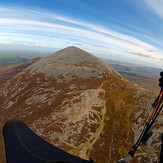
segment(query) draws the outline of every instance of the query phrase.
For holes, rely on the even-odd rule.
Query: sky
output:
[[[128,0],[38,0],[0,0],[0,50],[26,49],[38,51],[46,51],[49,53],[70,46],[76,46],[85,50],[101,58],[106,58],[138,64],[155,67],[163,68],[163,0],[138,0],[134,1]]]

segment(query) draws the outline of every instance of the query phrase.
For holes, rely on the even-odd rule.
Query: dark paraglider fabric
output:
[[[13,121],[9,121],[4,125],[3,132],[5,145],[6,155],[6,159],[7,163],[89,163],[89,161],[80,158],[76,156],[74,156],[58,148],[47,142],[43,139],[41,138],[29,129],[22,121],[16,120],[11,120]]]
[[[160,155],[160,159],[159,163],[163,163],[163,132],[161,136],[162,141]],[[160,74],[161,78],[159,80],[159,85],[163,91],[163,70]]]
[[[160,74],[161,78],[159,80],[159,85],[163,90],[163,70]]]

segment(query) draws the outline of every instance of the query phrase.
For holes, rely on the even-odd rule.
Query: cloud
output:
[[[157,51],[151,50],[147,50],[150,52],[155,52]]]
[[[163,1],[161,0],[144,0],[154,12],[158,14],[162,19],[163,17]]]
[[[68,42],[66,43],[71,45],[78,46],[82,46],[82,44],[80,43],[72,42]]]
[[[163,44],[160,40],[160,42],[148,36],[144,35],[144,37],[148,39],[149,40],[150,40],[155,43],[159,45],[163,46]]]
[[[61,28],[65,28],[63,26],[55,23],[51,24],[51,25],[47,23],[45,25],[45,21],[52,20],[55,22],[57,21],[61,21],[65,24],[68,23],[72,23],[66,25],[72,26],[72,24],[76,26],[76,28],[81,29],[87,29],[87,31],[92,31],[97,33],[97,32],[106,36],[109,38],[112,38],[118,41],[118,40],[124,42],[128,42],[138,46],[145,47],[149,49],[152,46],[144,42],[133,37],[116,32],[111,30],[107,28],[107,29],[103,27],[85,22],[82,22],[78,20],[75,20],[58,15],[47,12],[46,11],[42,12],[42,10],[38,10],[24,9],[18,10],[18,8],[17,7],[14,11],[13,7],[12,9],[4,7],[1,8],[3,9],[2,11],[6,13],[12,13],[10,14],[11,16],[13,12],[14,14],[14,16],[19,18],[19,19],[15,20],[13,18],[9,20],[1,20],[1,23],[6,23],[10,21],[11,23],[13,22],[23,24],[23,23],[28,24],[34,25],[38,24],[39,25],[43,25],[43,22],[44,22],[44,25],[54,27],[54,26],[63,29]],[[26,22],[22,19],[21,18],[20,20],[20,15],[23,15],[24,15]],[[27,20],[29,19],[29,15],[34,15],[30,18],[34,19],[31,21],[32,20]],[[37,21],[35,20],[36,18],[36,14],[37,16]],[[44,21],[39,21],[38,20],[43,20],[44,17]],[[113,41],[115,40],[111,40],[109,41]],[[22,14],[21,13],[22,10],[22,13]],[[120,41],[119,43],[121,43]],[[88,33],[87,34],[88,36]]]
[[[145,54],[144,54],[137,52],[131,52],[125,51],[123,52],[127,53],[141,57],[143,57],[147,58],[156,59],[155,57]]]
[[[136,55],[140,57],[151,58],[151,59],[155,58],[160,59],[162,54],[158,50],[155,46],[152,45],[134,37],[111,30],[111,29],[96,25],[97,24],[92,24],[78,20],[76,20],[59,15],[53,14],[45,11],[28,9],[23,9],[19,10],[19,9],[0,7],[0,10],[3,11],[3,16],[0,17],[0,42],[7,42],[7,38],[11,40],[10,43],[17,41],[18,42],[24,44],[32,45],[49,46],[56,46],[63,43],[67,44],[67,42],[71,42],[74,44],[76,41],[77,46],[88,46],[98,45],[93,47],[95,51],[107,54],[110,49],[115,50],[113,51],[121,52],[125,51],[127,54]]]
[[[83,28],[88,29],[92,31],[98,32],[102,34],[104,34],[111,37],[116,38],[120,40],[127,41],[137,45],[142,46],[149,48],[150,45],[142,41],[128,35],[125,35],[114,31],[107,28],[107,29],[103,27],[96,25],[98,24],[94,25],[89,23],[78,21],[80,20],[74,20],[67,18],[65,18],[61,16],[52,14],[45,12],[42,14],[47,18],[51,18],[59,20],[64,22],[71,23],[75,25],[79,25],[81,27],[85,27]],[[40,13],[39,11],[38,14]]]
[[[34,33],[35,31],[44,33],[58,34],[66,35],[68,37],[75,37],[79,39],[88,39],[93,42],[111,46],[115,49],[127,49],[138,50],[142,51],[147,52],[147,49],[151,49],[155,50],[155,47],[146,43],[129,36],[116,33],[111,33],[100,28],[96,29],[96,26],[93,30],[78,28],[80,27],[73,27],[66,24],[62,25],[54,23],[50,23],[41,21],[27,20],[13,19],[5,18],[1,18],[0,21],[1,26],[0,28],[3,28],[7,30],[15,30],[15,32],[21,31],[22,33],[26,31],[30,31]]]
[[[95,47],[106,48],[106,46],[100,45],[94,44],[96,45],[91,45]]]

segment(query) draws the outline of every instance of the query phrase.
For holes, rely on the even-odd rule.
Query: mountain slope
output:
[[[163,70],[159,68],[158,68],[143,66],[132,64],[121,62],[110,60],[103,60],[122,75],[122,76],[130,81],[135,83],[138,84],[144,88],[155,92],[159,92],[160,90],[159,85],[158,87],[158,83],[159,73]]]
[[[108,66],[102,61],[87,52],[75,47],[69,47],[52,54],[38,61],[11,79],[1,88],[0,106],[1,108],[0,113],[0,126],[1,128],[4,122],[12,118],[17,118],[22,120],[30,126],[36,133],[55,145],[71,153],[87,159],[90,157],[95,159],[96,163],[115,162],[127,153],[130,148],[142,125],[145,119],[147,111],[154,97],[153,93],[142,88],[126,80],[110,67]],[[156,133],[156,137],[150,141],[155,147],[154,149],[149,146],[141,149],[140,148],[139,159],[150,161],[157,160],[158,150],[158,143],[159,139],[158,135],[161,129]],[[150,150],[151,155],[147,156]],[[0,148],[2,148],[3,144],[0,144]]]
[[[55,77],[56,79],[60,79],[61,75],[66,80],[70,80],[74,78],[74,77],[79,78],[87,78],[96,77],[101,78],[105,76],[106,76],[114,71],[116,73],[115,71],[104,62],[100,60],[91,54],[85,51],[78,48],[72,46],[59,51],[55,53],[44,58],[35,64],[33,64],[29,69],[33,71],[31,72],[43,73],[51,77]]]
[[[7,80],[11,79],[11,78],[19,73],[32,64],[40,59],[41,58],[34,58],[32,59],[27,62],[20,64],[12,65],[8,66],[0,67],[0,85],[1,85],[7,81]]]

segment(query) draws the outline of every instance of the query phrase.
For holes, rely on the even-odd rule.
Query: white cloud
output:
[[[43,22],[39,21],[28,20],[12,19],[6,18],[2,18],[0,19],[1,29],[3,26],[7,29],[18,30],[38,31],[42,32],[46,32],[56,34],[64,34],[70,37],[83,38],[93,40],[95,40],[95,42],[100,42],[104,44],[107,44],[112,45],[113,48],[117,48],[124,50],[126,49],[134,51],[141,51],[141,53],[146,53],[149,49],[154,50],[155,50],[155,46],[154,48],[153,46],[148,44],[129,36],[118,34],[120,35],[116,34],[117,37],[115,37],[111,36],[115,33],[112,33],[109,32],[109,34],[107,30],[102,30],[102,28],[93,28],[94,33],[90,30],[86,30],[76,27],[70,27],[66,25],[59,25],[59,24]]]
[[[85,27],[91,30],[92,31],[100,32],[100,33],[119,39],[126,41],[133,42],[131,43],[136,44],[140,46],[147,46],[145,47],[150,48],[148,44],[142,41],[130,36],[118,33],[109,29],[107,29],[103,27],[96,25],[95,25],[88,23],[75,20],[74,20],[67,18],[57,15],[52,14],[47,12],[43,12],[45,13],[41,14],[43,17],[43,15],[47,18],[51,18],[59,20],[70,23],[77,25],[79,25],[83,27]],[[42,12],[37,12],[37,14],[39,14]]]
[[[161,17],[163,18],[163,1],[161,0],[145,0],[145,1],[150,7],[151,8]]]
[[[54,42],[62,44],[62,40],[66,42],[73,40],[77,40],[78,43],[83,42],[88,42],[84,45],[88,47],[87,43],[88,44],[92,44],[101,45],[95,49],[107,54],[109,49],[113,49],[115,51],[119,54],[124,51],[129,51],[131,56],[136,57],[132,54],[137,53],[141,53],[141,54],[150,56],[151,58],[155,58],[159,59],[162,58],[162,55],[155,46],[149,44],[143,41],[128,35],[125,35],[109,29],[89,23],[71,19],[62,16],[49,13],[44,11],[27,9],[23,10],[21,15],[21,10],[7,8],[3,7],[0,7],[0,10],[4,12],[4,13],[0,15],[0,30],[2,31],[0,37],[0,42],[3,42],[4,38],[12,38],[12,41],[16,41],[21,42],[21,40],[26,41],[32,42],[36,41],[36,44],[54,46]],[[141,56],[137,56],[138,61],[142,59]],[[9,15],[5,16],[5,12],[11,14]],[[60,38],[54,38],[59,35]],[[33,17],[28,16],[33,14]],[[125,52],[121,54],[126,55]],[[15,15],[12,17],[12,13]]]

